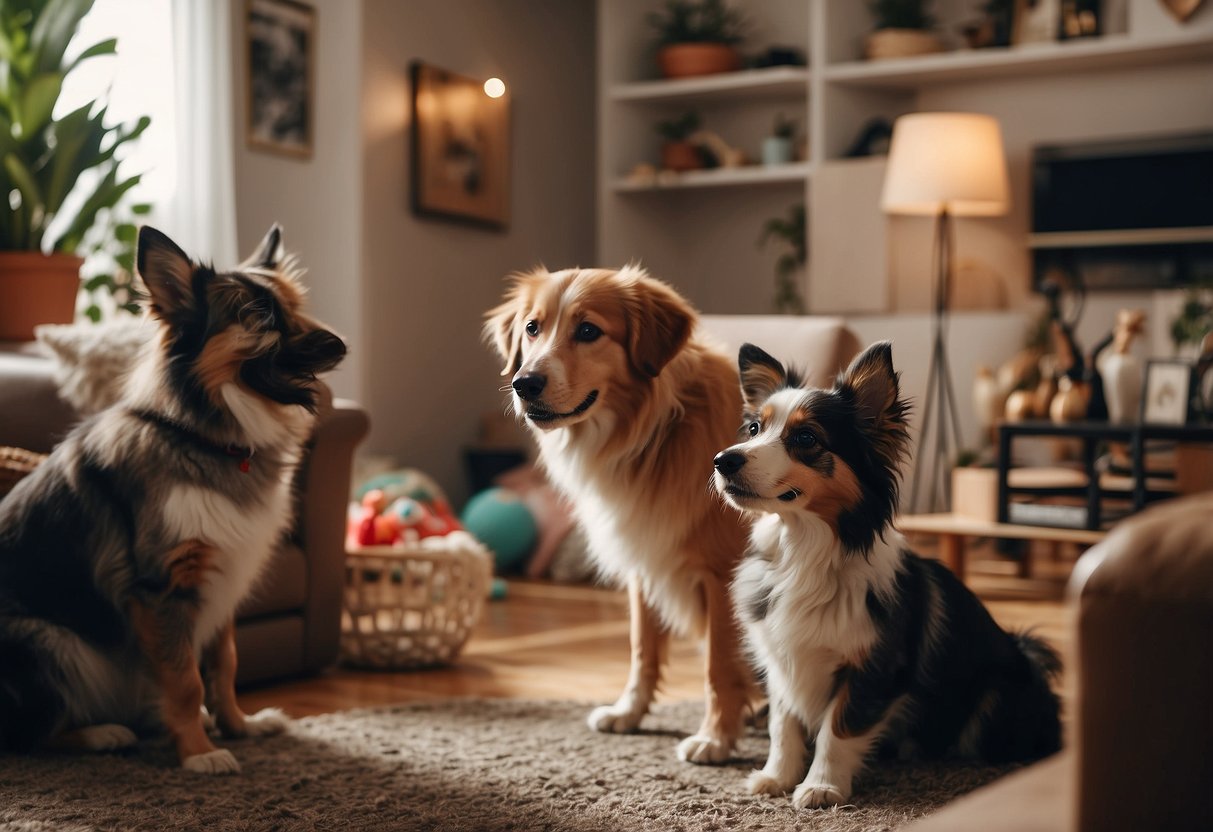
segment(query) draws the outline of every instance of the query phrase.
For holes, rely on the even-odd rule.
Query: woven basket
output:
[[[457,656],[481,616],[491,580],[491,554],[467,532],[453,532],[447,536],[429,538],[404,547],[378,546],[351,548],[347,555],[341,642],[343,662],[354,666],[396,670],[420,668],[449,662]]]
[[[46,459],[46,455],[14,447],[0,446],[0,498],[5,495],[22,479],[31,472]]]

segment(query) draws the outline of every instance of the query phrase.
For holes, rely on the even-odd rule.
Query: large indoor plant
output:
[[[907,57],[943,51],[943,45],[931,30],[934,24],[933,18],[926,9],[929,0],[870,0],[869,7],[875,24],[874,31],[869,34],[866,41],[865,56],[872,60]]]
[[[668,78],[689,77],[737,70],[741,63],[737,45],[743,38],[744,22],[739,12],[724,5],[723,0],[667,0],[664,13],[652,12],[647,19],[658,32],[658,65],[663,75]]]
[[[3,0],[0,4],[0,194],[6,195],[9,210],[0,213],[0,340],[29,340],[34,324],[70,322],[74,314],[81,260],[77,255],[87,232],[139,182],[139,176],[121,176],[116,151],[149,126],[146,116],[133,124],[106,126],[106,102],[95,99],[60,116],[53,115],[67,76],[90,58],[116,53],[116,39],[106,39],[67,58],[67,51],[80,22],[90,10],[94,0]]]
[[[786,217],[773,217],[764,224],[760,245],[765,245],[773,240],[787,248],[780,254],[775,264],[776,288],[773,306],[776,312],[787,314],[805,314],[805,304],[798,286],[798,278],[805,268],[807,260],[806,215],[804,202],[792,205]]]

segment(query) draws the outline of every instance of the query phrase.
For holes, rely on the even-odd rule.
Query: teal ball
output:
[[[534,516],[517,493],[503,488],[490,488],[472,497],[464,508],[460,519],[466,529],[493,552],[498,572],[516,571],[524,562],[538,538],[538,529]]]

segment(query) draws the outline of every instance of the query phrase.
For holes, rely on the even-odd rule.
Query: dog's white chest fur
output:
[[[739,568],[733,590],[735,603],[742,612],[747,645],[767,673],[771,696],[780,697],[812,731],[820,719],[831,689],[834,671],[842,664],[860,664],[878,636],[866,604],[869,590],[881,596],[892,588],[903,542],[899,534],[887,531],[887,542],[878,540],[868,558],[843,553],[836,536],[825,522],[812,515],[788,526],[777,515],[766,515],[754,525],[751,546],[766,557],[749,557]],[[761,615],[752,612],[761,599]]]
[[[216,550],[215,568],[208,571],[200,591],[201,602],[194,634],[194,649],[201,650],[234,614],[236,606],[252,589],[280,539],[290,519],[290,485],[285,479],[255,505],[237,505],[221,493],[201,487],[182,485],[174,487],[163,502],[163,521],[170,536],[178,541],[199,540]]]
[[[691,532],[686,519],[695,515],[686,509],[705,496],[694,485],[675,494],[654,494],[652,489],[634,482],[620,467],[592,462],[593,437],[582,437],[580,443],[570,441],[566,435],[546,434],[539,436],[543,457],[554,482],[570,497],[576,516],[587,534],[589,548],[600,570],[608,577],[622,582],[631,572],[639,575],[646,589],[646,595],[667,624],[686,634],[701,630],[704,611],[699,577],[689,571],[686,558],[676,556]]]

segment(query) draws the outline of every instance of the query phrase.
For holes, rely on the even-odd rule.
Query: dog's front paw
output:
[[[265,708],[245,718],[245,736],[254,737],[272,736],[281,733],[286,730],[290,722],[290,718],[279,708]]]
[[[718,764],[727,760],[731,752],[731,742],[712,736],[696,734],[686,738],[679,743],[677,750],[678,760],[699,764]]]
[[[636,731],[645,713],[614,705],[596,707],[589,715],[587,719],[588,726],[593,730],[606,733],[628,733]]]
[[[236,773],[240,772],[240,765],[232,753],[226,749],[216,749],[212,751],[187,757],[182,762],[182,767],[187,770],[200,773],[218,775]]]
[[[751,794],[777,796],[786,794],[796,782],[782,782],[764,770],[756,770],[751,773],[747,779],[745,785],[747,792]]]
[[[117,724],[101,724],[78,729],[75,735],[81,748],[92,751],[112,751],[133,746],[138,742],[136,734],[125,726]]]
[[[793,795],[792,801],[794,806],[799,809],[812,808],[824,808],[838,805],[844,802],[847,796],[836,786],[825,783],[816,783],[804,782],[797,787]]]

